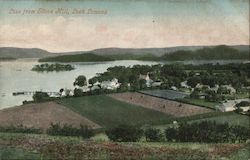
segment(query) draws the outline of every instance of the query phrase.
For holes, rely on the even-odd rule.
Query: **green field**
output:
[[[207,120],[212,121],[216,121],[218,123],[224,123],[226,122],[230,124],[228,125],[238,125],[246,127],[248,127],[249,129],[250,125],[250,117],[248,116],[235,113],[232,112],[231,114],[222,116],[211,117],[202,119],[188,121],[191,122],[198,122]]]
[[[145,108],[138,106],[119,101],[107,96],[103,95],[96,96],[89,96],[74,98],[68,98],[56,101],[59,103],[69,108],[87,118],[100,125],[104,127],[111,127],[120,124],[131,124],[135,125],[154,124],[160,124],[169,123],[172,117],[163,113]]]
[[[213,109],[217,109],[214,107],[220,103],[214,102],[210,102],[206,101],[203,99],[196,99],[186,98],[182,98],[184,99],[179,99],[180,102],[182,102],[195,105],[206,107]]]

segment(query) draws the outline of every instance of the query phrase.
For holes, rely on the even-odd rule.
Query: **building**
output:
[[[249,99],[239,99],[235,100],[227,100],[221,103],[221,104],[216,106],[216,109],[217,107],[220,111],[225,112],[233,111],[237,109],[236,104],[237,104],[243,101],[249,101]],[[243,106],[245,107],[239,107],[244,111],[248,111],[250,106]]]
[[[91,89],[87,86],[81,86],[83,87],[79,87],[77,88],[82,90],[82,92],[89,92],[90,90]]]
[[[184,81],[180,83],[180,86],[183,88],[191,88],[189,87],[191,86],[187,85],[187,81]]]
[[[235,94],[236,93],[236,89],[233,88],[232,85],[221,85],[221,87],[223,87],[230,91],[230,94]]]
[[[102,90],[103,89],[113,90],[119,88],[121,84],[117,81],[119,80],[115,78],[110,81],[105,81],[101,82],[100,87],[101,85]]]
[[[74,91],[70,89],[65,88],[65,90],[64,88],[61,94],[62,97],[71,96],[75,95],[74,94]]]
[[[151,87],[153,82],[154,82],[151,78],[150,80],[149,73],[148,71],[147,75],[141,75],[140,73],[139,78],[139,79],[143,79],[146,80],[146,85],[147,87]]]
[[[157,87],[161,86],[162,82],[154,82],[150,85],[153,87]]]

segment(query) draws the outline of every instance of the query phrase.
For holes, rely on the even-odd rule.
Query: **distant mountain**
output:
[[[98,55],[108,55],[125,54],[144,55],[152,55],[160,57],[160,56],[178,51],[193,51],[198,50],[204,48],[213,48],[217,46],[177,46],[175,47],[157,48],[104,48],[92,50],[91,52]],[[234,45],[230,46],[227,46],[236,49],[239,51],[249,51],[249,45]]]
[[[62,52],[54,53],[44,50],[36,48],[24,48],[4,47],[0,48],[0,58],[6,57],[11,58],[42,58],[55,56],[70,55],[85,54],[90,53],[98,55],[107,56],[109,56],[115,59],[123,59],[127,57],[126,59],[134,59],[135,57],[140,59],[142,55],[143,56],[145,56],[142,58],[149,57],[160,57],[167,54],[173,53],[179,51],[194,51],[199,50],[205,48],[213,48],[217,46],[176,46],[176,47],[154,48],[105,48],[97,49],[89,51],[82,51]],[[233,45],[231,46],[226,46],[232,48],[233,48],[239,51],[249,52],[249,45]]]
[[[134,60],[157,61],[163,61],[161,60],[171,61],[200,60],[224,60],[235,59],[233,60],[240,59],[245,60],[249,58],[249,49],[243,46],[230,47],[225,45],[218,45],[220,46],[198,47],[179,47],[168,49],[170,48],[142,49],[125,49],[115,48],[99,49],[86,53],[82,52],[82,54],[75,54],[51,57],[47,58],[43,58],[38,61],[43,62],[90,62],[98,61],[121,60]]]
[[[148,55],[161,56],[167,53],[171,53],[180,50],[188,50],[192,51],[203,48],[203,46],[179,46],[181,47],[176,47],[158,48],[105,48],[92,50],[91,52],[98,55],[108,55],[125,54],[142,55]]]
[[[6,47],[1,47],[0,50],[0,58],[7,58],[5,57],[12,58],[45,58],[43,57],[53,56],[53,54],[51,55],[51,53],[45,50],[40,49],[36,48],[22,48]]]

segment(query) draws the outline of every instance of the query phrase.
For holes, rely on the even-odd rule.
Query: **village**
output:
[[[202,71],[198,72],[194,70],[195,71],[188,71],[189,73],[184,69],[180,70],[177,64],[176,73],[172,73],[171,69],[169,69],[169,75],[162,75],[161,71],[163,71],[164,66],[137,66],[137,75],[130,74],[132,75],[125,81],[123,76],[117,72],[119,70],[119,66],[108,69],[108,71],[99,75],[88,80],[86,78],[84,75],[77,77],[74,83],[75,89],[62,88],[60,91],[60,97],[91,95],[112,93],[121,92],[141,91],[145,90],[148,92],[152,92],[155,90],[159,90],[161,94],[166,94],[169,92],[176,94],[184,94],[184,96],[174,99],[179,102],[180,98],[185,98],[185,100],[190,100],[188,103],[192,102],[191,100],[194,99],[205,102],[216,102],[212,108],[223,112],[236,111],[244,113],[249,112],[250,105],[249,96],[249,92],[250,86],[245,86],[239,82],[240,88],[236,88],[229,82],[226,84],[221,83],[219,79],[217,85],[216,81],[213,75],[219,76],[215,68],[215,73],[212,73],[209,77],[209,74]],[[177,78],[177,82],[170,82],[173,74],[179,74],[181,75],[186,74],[186,78],[182,78],[183,81]],[[120,71],[127,72],[131,72],[127,70],[133,70],[133,68],[128,68],[120,67]],[[172,99],[170,95],[163,98]],[[167,67],[174,67],[174,65],[170,65]],[[228,72],[230,77],[232,73]],[[163,97],[158,94],[157,97]],[[202,83],[203,78],[206,80]],[[204,73],[207,74],[204,78]],[[243,65],[249,65],[248,63]]]

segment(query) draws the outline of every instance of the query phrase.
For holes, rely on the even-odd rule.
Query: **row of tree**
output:
[[[189,123],[181,123],[178,127],[172,128],[167,128],[163,134],[159,129],[149,128],[143,129],[139,127],[126,125],[121,125],[117,127],[106,130],[106,133],[110,140],[120,142],[135,142],[140,140],[144,135],[147,142],[160,142],[164,141],[175,142],[191,142],[214,143],[237,142],[244,142],[250,138],[250,132],[249,128],[247,128],[240,126],[229,126],[227,122],[223,124],[209,121],[201,121],[203,122],[187,124]]]
[[[89,138],[93,136],[94,134],[94,132],[92,128],[91,130],[88,126],[84,125],[80,125],[80,128],[74,127],[71,125],[65,124],[61,126],[61,125],[57,123],[55,124],[52,123],[50,127],[47,129],[46,133],[50,135],[54,135],[67,136],[78,136],[84,138]]]

